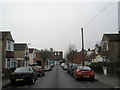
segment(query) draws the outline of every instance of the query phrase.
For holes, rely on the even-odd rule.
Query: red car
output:
[[[37,73],[38,77],[46,75],[45,74],[44,68],[43,70],[41,66],[32,66],[33,68]]]
[[[95,78],[95,73],[94,72],[90,67],[86,66],[78,66],[76,70],[75,69],[73,74],[76,79],[76,80],[81,79],[83,78],[88,79],[94,80]]]

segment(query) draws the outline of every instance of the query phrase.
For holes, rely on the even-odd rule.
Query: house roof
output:
[[[17,50],[23,50],[28,49],[28,47],[26,43],[15,43],[14,45],[14,49]]]
[[[29,48],[29,53],[33,53],[34,50],[35,52],[36,53],[40,53],[40,50],[39,50],[35,48]]]
[[[103,40],[105,36],[106,37],[110,40],[108,41],[110,41],[114,42],[112,41],[117,42],[119,41],[120,43],[120,34],[104,34],[102,41]]]
[[[0,40],[6,40],[4,39],[14,41],[10,31],[0,31],[1,36],[0,34]]]
[[[89,59],[87,60],[95,58],[95,56],[97,56],[97,54],[95,54],[94,50],[87,58]]]

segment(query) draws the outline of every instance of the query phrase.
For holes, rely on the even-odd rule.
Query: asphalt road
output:
[[[28,85],[18,85],[14,87],[10,86],[6,87],[7,88],[12,88],[10,89],[15,88],[110,88],[112,87],[104,83],[101,83],[101,82],[97,80],[93,81],[88,80],[76,81],[75,78],[70,75],[64,70],[59,66],[55,66],[52,71],[49,71],[45,72],[45,76],[38,78],[38,79],[34,84]]]

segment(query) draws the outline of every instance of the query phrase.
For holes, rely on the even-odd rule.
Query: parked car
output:
[[[49,65],[52,67],[52,69],[55,65],[53,63]]]
[[[70,63],[66,64],[68,65],[67,69],[67,73],[70,73],[70,69],[72,64]]]
[[[37,80],[37,73],[36,72],[32,67],[28,66],[29,67],[20,67],[16,69],[15,70],[11,75],[10,78],[11,85],[15,85],[17,83],[21,82],[25,82],[30,83],[28,82],[32,83],[36,82],[34,81]]]
[[[43,76],[45,75],[44,68],[43,70],[41,66],[32,66],[33,68],[37,73],[38,77]]]
[[[76,79],[77,80],[83,78],[88,79],[88,78],[92,80],[96,79],[95,78],[95,73],[94,72],[90,67],[86,66],[79,66],[75,69],[77,70],[74,70],[74,74],[73,74]]]
[[[45,71],[51,71],[52,69],[53,68],[49,65],[47,65],[43,68],[45,68]]]
[[[64,70],[67,70],[68,66],[69,65],[64,64],[63,67]]]
[[[65,63],[61,63],[61,67],[63,67]]]
[[[76,67],[81,66],[83,65],[79,64],[71,64],[70,67],[69,74],[73,76],[73,73],[76,68]]]

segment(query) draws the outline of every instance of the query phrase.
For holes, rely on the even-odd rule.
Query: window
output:
[[[101,45],[102,47],[103,52],[104,51],[108,50],[108,42],[106,41],[102,41]]]
[[[7,59],[6,60],[6,68],[10,68],[10,58],[9,58]]]
[[[12,61],[11,64],[11,66],[9,67],[13,68],[17,68],[17,62],[16,61]]]
[[[7,40],[6,43],[7,47],[6,45],[6,50],[9,51],[14,51],[14,42],[9,40]]]
[[[14,58],[7,58],[6,61],[6,68],[16,68],[17,66],[17,61],[14,61]]]
[[[25,50],[25,56],[28,56],[29,54],[29,50]]]

